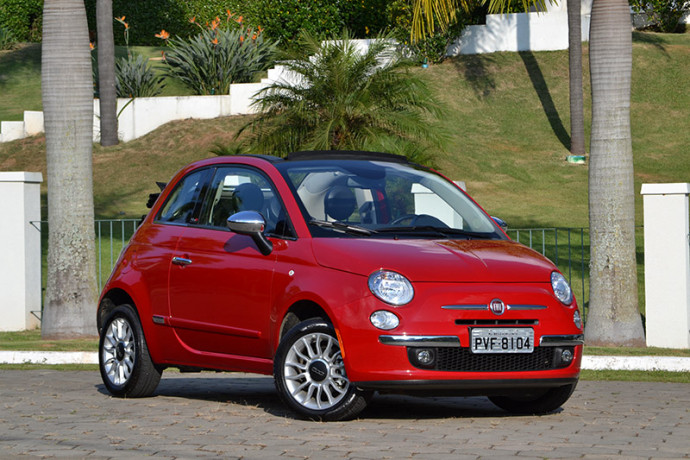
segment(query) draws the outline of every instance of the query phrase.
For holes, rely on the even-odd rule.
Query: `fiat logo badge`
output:
[[[490,311],[496,315],[502,315],[505,311],[505,304],[499,299],[494,299],[489,303],[488,307]]]

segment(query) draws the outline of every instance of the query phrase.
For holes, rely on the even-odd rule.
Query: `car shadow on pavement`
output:
[[[163,377],[153,397],[178,398],[255,407],[277,417],[296,419],[296,415],[285,406],[279,397],[271,377],[229,373],[175,374],[170,373]],[[514,416],[496,407],[485,397],[422,397],[392,394],[376,394],[358,418],[365,419],[424,419],[504,417]],[[96,389],[104,395],[111,395],[102,384],[97,384]]]

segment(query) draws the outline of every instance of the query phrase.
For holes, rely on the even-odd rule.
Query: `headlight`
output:
[[[555,295],[562,303],[566,305],[570,305],[573,301],[573,294],[568,282],[562,274],[558,272],[552,272],[551,277],[551,282],[553,291]]]
[[[376,297],[385,302],[392,305],[397,306],[405,305],[411,301],[414,295],[414,290],[409,280],[402,275],[395,272],[383,270],[380,270],[369,275],[368,285],[371,291]]]

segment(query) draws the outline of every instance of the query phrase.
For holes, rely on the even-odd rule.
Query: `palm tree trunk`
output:
[[[100,119],[100,141],[102,146],[110,146],[118,144],[118,128],[116,112],[117,99],[115,83],[115,68],[114,45],[113,27],[112,0],[97,0],[96,6],[98,46],[98,67],[99,89]]]
[[[567,0],[567,6],[569,43],[569,75],[570,109],[571,142],[570,149],[571,154],[576,155],[585,155],[584,124],[583,103],[582,66],[581,11],[581,0]]]
[[[635,244],[633,163],[630,121],[630,97],[632,62],[632,36],[628,0],[593,0],[590,35],[590,65],[592,96],[592,125],[589,176],[590,237],[591,247],[590,278],[590,302],[586,333],[588,345],[644,346],[644,335],[638,305]]]
[[[63,338],[96,335],[95,312],[97,297],[92,179],[93,90],[87,21],[83,0],[44,0],[42,58],[42,91],[46,141],[49,235],[47,283],[42,321],[42,337],[47,338]]]

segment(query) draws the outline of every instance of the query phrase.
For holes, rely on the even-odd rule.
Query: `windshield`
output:
[[[363,237],[458,238],[473,238],[506,239],[504,235],[487,215],[455,185],[436,173],[413,165],[388,162],[335,159],[291,162],[286,162],[276,165],[292,188],[313,236],[318,237],[336,237],[344,234]]]

